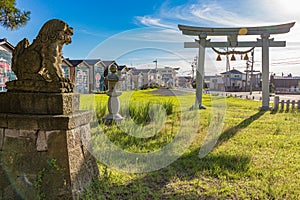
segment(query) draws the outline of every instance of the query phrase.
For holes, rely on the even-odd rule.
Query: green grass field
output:
[[[196,124],[198,130],[192,143],[178,159],[168,166],[155,171],[144,173],[127,173],[111,168],[99,162],[100,178],[90,186],[85,195],[85,199],[300,199],[300,193],[300,113],[296,111],[283,112],[279,111],[275,113],[259,111],[260,102],[231,98],[225,98],[227,107],[222,131],[218,141],[211,152],[200,160],[198,154],[205,137],[209,130],[209,124],[216,119],[212,118],[213,104],[209,95],[204,95],[204,104],[208,109],[198,111],[200,123]],[[96,127],[95,122],[92,126],[93,140],[99,142],[99,136],[104,134],[117,146],[129,152],[147,152],[158,151],[174,139],[180,124],[180,111],[193,116],[193,112],[188,109],[194,102],[194,93],[175,97],[155,95],[150,93],[151,89],[146,91],[126,92],[120,97],[121,107],[125,103],[137,107],[152,102],[164,103],[168,105],[173,104],[172,112],[163,119],[164,124],[162,128],[158,130],[153,126],[154,135],[148,138],[136,138],[121,130],[117,126],[108,127],[102,124]],[[98,114],[93,120],[96,121],[106,114],[107,95],[81,96],[81,109],[95,109]],[[105,149],[98,149],[96,144],[96,151],[105,151]]]

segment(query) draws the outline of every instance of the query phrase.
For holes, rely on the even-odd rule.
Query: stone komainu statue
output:
[[[17,44],[13,52],[12,65],[12,69],[17,77],[17,81],[12,81],[7,83],[8,90],[15,91],[48,92],[72,92],[74,87],[70,80],[63,77],[63,73],[61,68],[62,62],[62,45],[71,43],[71,37],[73,34],[73,29],[61,20],[53,19],[45,23],[39,32],[35,40],[30,45],[29,40],[25,38]]]

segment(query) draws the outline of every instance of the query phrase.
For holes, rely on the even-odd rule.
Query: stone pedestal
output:
[[[118,113],[120,109],[120,104],[118,96],[122,95],[121,94],[121,92],[117,92],[114,90],[112,91],[107,92],[108,97],[109,95],[108,104],[108,108],[109,114],[104,117],[103,116],[103,121],[108,125],[112,124],[113,123],[118,123],[122,121],[123,119],[123,117]]]
[[[87,187],[93,179],[98,177],[99,173],[96,161],[91,154],[90,135],[90,128],[89,123],[91,119],[92,115],[91,111],[79,111],[79,95],[70,93],[66,94],[54,93],[55,94],[31,93],[12,93],[8,92],[0,95],[0,199],[77,199]]]

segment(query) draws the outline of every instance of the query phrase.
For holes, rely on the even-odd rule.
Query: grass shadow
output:
[[[194,151],[179,158],[177,161],[169,166],[174,169],[181,177],[189,177],[194,175],[200,172],[205,172],[205,174],[213,177],[224,176],[228,176],[230,174],[242,174],[248,170],[249,163],[251,159],[250,157],[242,155],[215,154],[209,154],[203,158],[199,159],[198,154],[198,149]]]
[[[270,113],[271,114],[276,114],[280,112],[280,110],[278,109],[272,109]]]
[[[89,199],[215,199],[215,197],[204,192],[208,189],[199,186],[199,180],[207,180],[207,177],[211,177],[217,181],[218,181],[226,177],[226,180],[235,180],[244,177],[250,166],[251,157],[240,155],[230,155],[224,154],[214,155],[210,154],[200,160],[198,157],[198,149],[184,155],[170,165],[162,169],[144,174],[138,178],[124,184],[118,183],[111,183],[109,179],[99,179],[93,186],[89,192]],[[177,182],[181,182],[181,191],[176,190],[176,187],[171,186]],[[189,182],[189,187],[194,189],[187,191],[183,190],[186,186],[184,185],[185,182]]]
[[[261,117],[266,111],[261,110],[255,114],[244,120],[237,125],[226,130],[221,134],[216,145],[217,146],[221,145],[222,143],[227,141],[234,136],[238,132],[242,129],[243,129],[247,128],[250,124]]]

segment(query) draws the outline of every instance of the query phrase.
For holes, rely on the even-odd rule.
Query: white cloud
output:
[[[286,34],[270,36],[278,40],[287,41],[287,47],[283,48],[270,48],[270,70],[274,72],[291,72],[299,75],[300,70],[299,57],[298,52],[300,43],[297,44],[293,42],[300,42],[300,16],[300,12],[295,7],[296,0],[279,0],[275,2],[271,0],[250,0],[238,1],[206,0],[200,0],[192,2],[190,0],[187,4],[172,6],[165,2],[156,13],[136,17],[135,19],[141,24],[152,27],[173,28],[174,31],[178,30],[177,25],[182,24],[195,26],[214,27],[230,27],[261,26],[272,25],[296,21],[296,25],[292,28],[290,33]],[[225,63],[215,63],[215,54],[207,50],[206,71],[209,74],[215,74],[216,71],[221,72],[225,70]],[[157,42],[175,41],[179,42],[192,41],[193,37],[181,38],[175,34],[160,34],[156,31],[156,37]],[[173,50],[181,53],[186,52],[185,59],[192,60],[197,53],[197,49],[183,49],[179,49]],[[257,70],[261,70],[261,51],[258,47],[256,55],[257,62],[256,64]],[[245,68],[245,64],[241,62],[233,62],[231,65],[242,70]],[[182,70],[188,71],[191,65],[178,62],[182,65]],[[255,36],[252,38],[246,37],[238,38],[242,40],[255,40],[260,36]],[[154,38],[152,33],[143,33],[146,38]],[[167,61],[175,65],[177,62]],[[284,59],[283,63],[280,59]],[[293,46],[288,45],[293,43]]]
[[[216,26],[243,26],[258,25],[256,24],[264,25],[269,23],[263,19],[253,18],[253,15],[249,16],[241,14],[236,11],[240,9],[234,8],[235,7],[227,8],[221,2],[217,4],[217,1],[203,1],[199,1],[195,3],[188,3],[181,5],[171,7],[167,4],[163,4],[163,5],[158,12],[152,15],[140,16],[135,17],[138,21],[138,22],[144,25],[149,26],[168,27],[166,28],[177,27],[177,23],[186,23],[190,25],[201,26],[205,25]],[[238,4],[238,2],[235,3]]]
[[[150,16],[136,16],[135,18],[142,24],[148,26],[152,26],[166,28],[174,28],[174,26],[162,23],[161,21],[162,20],[158,18],[154,18]]]

